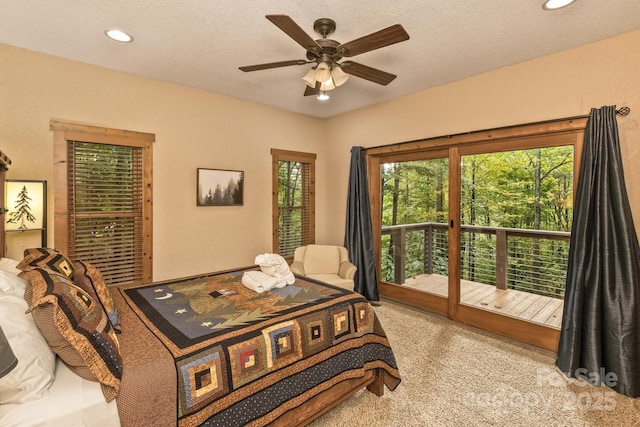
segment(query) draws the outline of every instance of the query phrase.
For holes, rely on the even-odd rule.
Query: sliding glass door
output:
[[[572,213],[574,156],[572,145],[465,155],[461,156],[460,263],[460,303],[499,314],[559,329],[561,324]]]
[[[585,120],[552,122],[540,125],[509,128],[456,137],[439,138],[368,150],[372,210],[379,262],[379,295],[444,314],[455,320],[552,350],[556,348],[561,324],[574,191]]]
[[[400,293],[407,291],[431,306],[443,307],[448,295],[448,243],[449,167],[445,151],[427,153],[421,158],[406,160],[402,157],[390,157],[380,164],[380,189],[381,223],[380,246],[381,250],[380,281],[396,287],[395,291]]]

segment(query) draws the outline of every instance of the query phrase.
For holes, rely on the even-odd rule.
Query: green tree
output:
[[[9,213],[9,217],[6,223],[16,223],[20,222],[19,229],[27,229],[26,221],[31,222],[35,222],[36,218],[31,212],[29,204],[32,200],[28,195],[28,191],[25,185],[19,193],[16,200],[16,210]]]

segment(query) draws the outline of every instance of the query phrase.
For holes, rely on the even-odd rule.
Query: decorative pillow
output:
[[[86,379],[100,382],[107,402],[113,400],[118,394],[122,372],[122,364],[119,352],[119,346],[115,333],[102,307],[85,291],[76,286],[65,276],[40,268],[35,268],[21,273],[20,276],[29,281],[25,293],[25,298],[37,326],[51,348],[73,372]]]
[[[73,279],[75,285],[86,291],[101,304],[108,317],[111,324],[117,332],[120,332],[118,311],[113,300],[109,290],[100,271],[86,261],[78,260],[74,265],[75,269]]]
[[[20,270],[25,271],[29,269],[38,267],[51,270],[61,274],[72,280],[73,278],[73,263],[64,255],[55,249],[47,248],[30,248],[24,250],[24,259],[16,266]]]
[[[40,333],[32,317],[24,313],[28,307],[24,299],[15,295],[3,294],[0,298],[0,325],[14,354],[18,360],[18,364],[6,375],[0,379],[0,404],[13,403],[22,403],[42,398],[47,392],[54,380],[55,368],[55,356]]]

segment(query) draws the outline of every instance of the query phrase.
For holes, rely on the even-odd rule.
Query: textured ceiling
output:
[[[640,0],[578,0],[571,6],[551,12],[541,9],[542,0],[374,0],[364,1],[282,0],[269,2],[262,0],[39,0],[0,0],[0,43],[11,45],[265,104],[317,117],[328,117],[541,56],[640,29]],[[353,57],[357,62],[398,75],[387,87],[354,77],[331,93],[331,99],[325,102],[302,96],[305,86],[301,78],[311,65],[285,67],[247,73],[238,70],[239,66],[305,58],[305,50],[264,17],[268,14],[287,14],[313,38],[321,38],[313,29],[313,21],[324,16],[337,22],[337,30],[328,37],[343,43],[397,23],[402,24],[410,36],[410,40]],[[104,36],[104,30],[115,27],[131,33],[136,40],[130,44],[115,43]]]

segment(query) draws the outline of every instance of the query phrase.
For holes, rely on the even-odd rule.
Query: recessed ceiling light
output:
[[[105,30],[105,35],[111,39],[116,41],[125,43],[129,43],[133,41],[133,37],[127,33],[123,31],[115,29]]]
[[[548,10],[556,10],[564,7],[567,6],[575,1],[576,0],[546,0],[542,6],[543,9]]]

